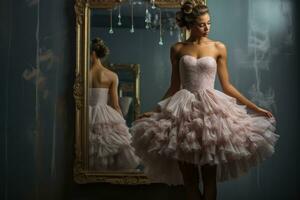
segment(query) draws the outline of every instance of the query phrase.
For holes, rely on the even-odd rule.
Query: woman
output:
[[[102,40],[97,38],[92,41],[91,52],[91,67],[89,73],[89,130],[90,128],[89,137],[89,160],[90,168],[96,170],[127,170],[136,168],[139,164],[139,160],[134,153],[134,150],[131,145],[131,137],[122,114],[119,104],[118,97],[118,76],[113,72],[103,66],[101,60],[107,55],[109,51]]]
[[[192,1],[185,1],[176,16],[177,21],[179,26],[190,30],[190,37],[184,42],[175,43],[171,48],[170,53],[172,68],[171,84],[164,97],[159,103],[155,112],[144,113],[140,119],[136,120],[130,130],[133,134],[133,145],[145,166],[145,172],[152,181],[162,182],[172,185],[184,184],[188,200],[202,199],[209,200],[215,200],[217,195],[217,181],[223,181],[239,177],[273,153],[275,144],[279,136],[275,132],[275,119],[271,112],[257,106],[246,98],[230,83],[227,68],[227,57],[225,45],[218,41],[214,41],[208,38],[211,23],[208,9],[206,5]],[[217,73],[224,93],[214,89],[214,82]],[[199,183],[203,184],[203,193],[199,189]],[[249,113],[246,108],[251,109],[253,113]]]

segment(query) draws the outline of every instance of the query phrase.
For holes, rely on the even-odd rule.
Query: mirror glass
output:
[[[176,9],[169,9],[159,8],[146,1],[137,1],[136,0],[123,2],[108,9],[103,9],[95,8],[91,9],[90,17],[89,38],[90,59],[88,78],[89,85],[88,104],[89,131],[88,135],[89,169],[99,171],[126,171],[143,172],[143,167],[130,144],[130,140],[131,136],[129,130],[132,123],[141,113],[151,110],[164,94],[169,84],[171,73],[171,65],[169,57],[170,46],[183,38],[180,29],[176,26],[175,19]]]

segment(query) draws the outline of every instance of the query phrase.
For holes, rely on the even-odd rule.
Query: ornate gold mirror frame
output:
[[[113,172],[108,173],[104,172],[95,172],[88,170],[88,158],[87,143],[86,139],[88,131],[87,111],[88,83],[88,74],[89,52],[88,48],[90,40],[89,36],[90,30],[89,23],[90,25],[90,17],[91,9],[98,8],[106,9],[113,8],[121,3],[121,0],[76,0],[75,4],[76,22],[76,58],[75,79],[73,91],[75,102],[76,115],[75,120],[75,156],[73,174],[75,182],[81,184],[95,182],[107,182],[117,184],[145,184],[150,183],[149,179],[141,172]],[[181,0],[155,0],[155,5],[160,8],[179,8]]]

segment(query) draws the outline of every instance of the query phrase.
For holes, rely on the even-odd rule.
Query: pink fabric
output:
[[[129,130],[123,117],[115,110],[111,107],[107,105],[108,97],[108,88],[91,88],[89,91],[89,160],[90,168],[96,170],[102,170],[106,171],[117,170],[133,169],[138,166],[139,162],[139,158],[135,154],[134,149],[131,145],[131,137]]]
[[[193,163],[199,166],[200,179],[201,175],[200,166],[206,164],[217,165],[217,181],[223,181],[239,177],[253,167],[274,153],[274,147],[279,135],[275,134],[275,128],[276,122],[274,117],[270,118],[247,112],[246,106],[238,104],[235,98],[229,96],[224,93],[214,89],[214,83],[217,69],[217,63],[213,57],[203,57],[199,59],[186,55],[181,58],[179,64],[182,89],[170,97],[163,100],[158,103],[162,111],[154,114],[148,118],[143,118],[135,121],[130,129],[133,135],[133,146],[135,147],[137,154],[142,160],[145,166],[145,172],[148,177],[156,182],[161,182],[173,185],[184,184],[178,166],[177,160]]]

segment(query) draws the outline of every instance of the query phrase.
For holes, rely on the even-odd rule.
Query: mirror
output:
[[[180,0],[154,0],[150,1],[138,0],[129,0],[125,1],[115,0],[77,0],[75,5],[76,19],[77,48],[76,55],[76,76],[74,86],[74,95],[76,106],[76,137],[75,150],[74,179],[77,183],[106,182],[121,184],[139,184],[150,183],[143,171],[143,165],[135,154],[133,147],[129,143],[131,135],[129,129],[132,123],[140,113],[145,112],[153,108],[162,97],[169,85],[171,69],[169,54],[170,46],[175,43],[185,38],[185,31],[179,29],[175,22],[175,14],[180,5]]]
[[[127,126],[129,127],[138,116],[140,113],[141,106],[140,103],[140,65],[138,64],[114,64],[110,63],[109,68],[117,74],[119,78],[119,88],[118,92],[119,100],[120,107],[124,118],[125,118]]]

